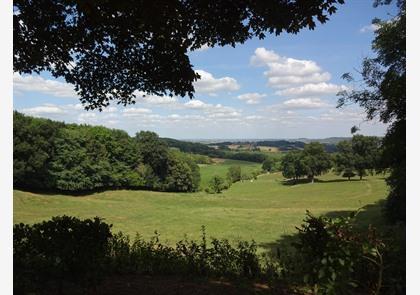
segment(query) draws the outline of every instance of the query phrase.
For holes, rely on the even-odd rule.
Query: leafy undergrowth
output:
[[[235,243],[225,239],[207,238],[204,226],[200,241],[184,239],[173,246],[161,242],[158,233],[148,241],[138,235],[132,240],[122,233],[112,234],[111,227],[99,218],[81,220],[75,217],[63,216],[32,225],[18,224],[14,225],[14,286],[16,294],[327,294],[403,294],[405,287],[405,238],[402,234],[398,240],[398,233],[403,233],[402,228],[396,228],[392,231],[379,233],[371,226],[366,233],[353,228],[353,216],[332,218],[323,216],[317,217],[308,213],[289,248],[279,245],[276,256],[258,255],[255,241],[239,241]]]
[[[231,280],[220,278],[212,278],[188,277],[177,275],[153,275],[131,274],[126,274],[122,275],[114,275],[109,277],[95,288],[85,290],[73,284],[68,284],[64,286],[62,295],[71,294],[71,295],[86,294],[111,295],[117,294],[136,295],[140,294],[169,295],[214,295],[225,294],[229,295],[244,294],[256,294],[267,295],[276,294],[280,295],[293,294],[299,294],[279,284],[275,285],[266,283],[268,282],[249,280]],[[42,294],[57,294],[55,286],[50,286],[49,289],[44,289]]]

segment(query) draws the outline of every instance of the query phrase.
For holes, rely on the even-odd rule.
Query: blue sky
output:
[[[29,115],[49,118],[61,121],[99,125],[126,130],[132,135],[141,130],[153,130],[161,136],[183,139],[246,138],[319,138],[335,136],[350,136],[350,127],[359,124],[363,134],[382,136],[387,126],[375,121],[366,122],[364,111],[355,105],[336,110],[336,92],[353,87],[339,77],[346,72],[355,73],[361,66],[362,59],[373,55],[370,49],[375,27],[370,24],[373,18],[389,19],[397,12],[393,5],[373,8],[371,0],[348,0],[326,24],[317,26],[314,31],[304,30],[296,35],[269,36],[263,40],[254,39],[234,47],[203,48],[189,54],[192,63],[203,79],[196,83],[195,99],[147,96],[139,99],[135,105],[124,107],[112,105],[102,112],[84,110],[71,86],[53,78],[48,73],[30,76],[14,75],[14,108]]]

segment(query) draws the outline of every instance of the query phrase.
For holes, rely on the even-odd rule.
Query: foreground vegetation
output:
[[[225,239],[208,238],[202,226],[200,241],[184,238],[172,246],[162,243],[157,234],[150,239],[145,239],[137,235],[131,243],[130,237],[120,232],[113,235],[110,225],[98,218],[82,220],[67,216],[58,216],[34,225],[16,224],[14,228],[14,288],[17,293],[63,293],[64,285],[68,294],[74,294],[76,289],[97,294],[97,287],[107,277],[114,275],[126,276],[130,275],[173,275],[238,279],[245,281],[258,280],[265,282],[273,292],[277,286],[282,285],[287,294],[309,291],[314,294],[379,294],[382,290],[387,294],[401,294],[404,290],[403,280],[404,268],[404,250],[400,228],[394,228],[378,235],[374,227],[369,226],[368,230],[354,229],[356,212],[346,218],[316,217],[308,213],[297,233],[293,237],[294,243],[280,243],[276,245],[277,255],[258,255],[255,241],[238,241],[233,243]],[[278,290],[273,293],[280,294]]]

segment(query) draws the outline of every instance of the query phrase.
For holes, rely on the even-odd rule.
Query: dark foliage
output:
[[[13,182],[15,186],[27,188],[54,188],[54,183],[48,178],[51,161],[55,154],[54,147],[54,140],[57,134],[65,125],[61,123],[45,119],[34,119],[14,111],[13,128]]]
[[[132,138],[124,131],[97,126],[93,126],[59,123],[48,120],[29,117],[15,112],[14,117],[14,186],[18,188],[46,190],[57,190],[65,192],[80,192],[108,188],[144,188],[157,190],[178,191],[194,191],[198,190],[200,179],[199,167],[193,159],[185,154],[179,152],[171,151],[165,143],[155,133],[142,131]]]
[[[109,275],[134,273],[152,275],[165,275],[169,274],[239,278],[254,278],[263,276],[262,267],[256,253],[257,247],[254,241],[239,241],[235,246],[226,240],[220,240],[212,238],[208,242],[203,226],[202,231],[202,237],[200,242],[185,239],[180,241],[173,247],[161,243],[157,234],[148,241],[138,236],[131,242],[129,237],[120,233],[112,235],[110,230],[112,225],[108,225],[98,218],[82,220],[73,217],[54,217],[50,220],[32,225],[18,224],[14,225],[14,290],[17,294],[42,293],[48,290],[56,290],[56,294],[63,292],[62,288],[70,283],[81,287],[86,291],[94,291],[96,286]]]
[[[19,0],[13,2],[14,56],[14,71],[21,73],[48,71],[55,77],[62,77],[69,83],[73,84],[87,110],[109,106],[109,100],[115,100],[125,105],[133,102],[135,90],[158,95],[176,95],[192,97],[194,92],[193,82],[200,77],[194,72],[187,53],[204,45],[215,46],[236,45],[253,37],[264,38],[267,33],[278,35],[283,32],[296,33],[304,28],[315,29],[316,22],[325,23],[330,15],[336,12],[338,4],[343,4],[344,0],[288,1],[189,1],[86,1],[46,0],[41,1]]]
[[[404,277],[404,244],[398,236],[401,236],[400,228],[391,229],[381,233],[371,226],[365,231],[361,231],[353,226],[354,218],[357,213],[353,212],[349,217],[330,218],[325,216],[315,217],[308,212],[303,224],[298,230],[296,241],[292,242],[294,251],[289,252],[287,257],[281,254],[279,258],[283,261],[287,279],[298,284],[308,285],[315,294],[405,294]]]
[[[54,217],[50,220],[32,225],[22,224],[15,224],[13,231],[13,249],[14,291],[19,294],[27,294],[33,292],[41,292],[51,283],[55,283],[59,291],[65,282],[73,283],[81,286],[86,289],[94,287],[104,278],[108,269],[110,255],[109,240],[112,236],[110,229],[111,225],[102,222],[100,218],[81,220],[74,217],[63,216],[61,217]]]
[[[332,166],[332,160],[330,155],[326,153],[323,145],[318,142],[312,142],[305,145],[304,149],[302,152],[303,161],[307,169],[307,177],[313,180],[315,176],[318,176],[328,171]]]
[[[390,167],[391,173],[387,180],[390,190],[388,197],[388,203],[386,207],[386,214],[391,222],[405,221],[405,207],[406,189],[405,185],[406,139],[405,131],[406,121],[406,5],[404,0],[399,0],[397,4],[399,9],[399,14],[389,21],[383,21],[376,19],[372,21],[380,27],[375,32],[375,38],[372,44],[372,49],[376,52],[377,56],[373,58],[364,58],[362,72],[363,83],[360,90],[354,90],[350,92],[345,91],[339,94],[338,108],[344,106],[347,102],[356,103],[366,110],[368,119],[378,118],[385,123],[391,123],[389,127],[383,143],[384,152],[383,157],[384,166]],[[376,0],[375,5],[389,4],[393,1],[385,0]],[[350,74],[344,74],[343,78],[352,81]]]
[[[335,157],[335,171],[340,174],[343,173],[343,177],[353,177],[357,174],[361,180],[368,173],[373,174],[374,172],[383,170],[384,163],[381,163],[380,159],[382,151],[381,147],[382,145],[378,137],[358,135],[354,135],[351,141],[343,141],[338,143],[337,146],[338,151]]]

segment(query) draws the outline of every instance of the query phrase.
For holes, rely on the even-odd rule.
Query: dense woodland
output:
[[[29,189],[56,190],[73,192],[109,188],[139,188],[168,191],[194,191],[198,189],[200,179],[199,168],[193,158],[182,152],[171,150],[165,142],[159,139],[158,135],[152,132],[138,132],[135,137],[130,137],[125,131],[96,126],[66,124],[45,119],[31,117],[15,112],[14,117],[14,186]]]

